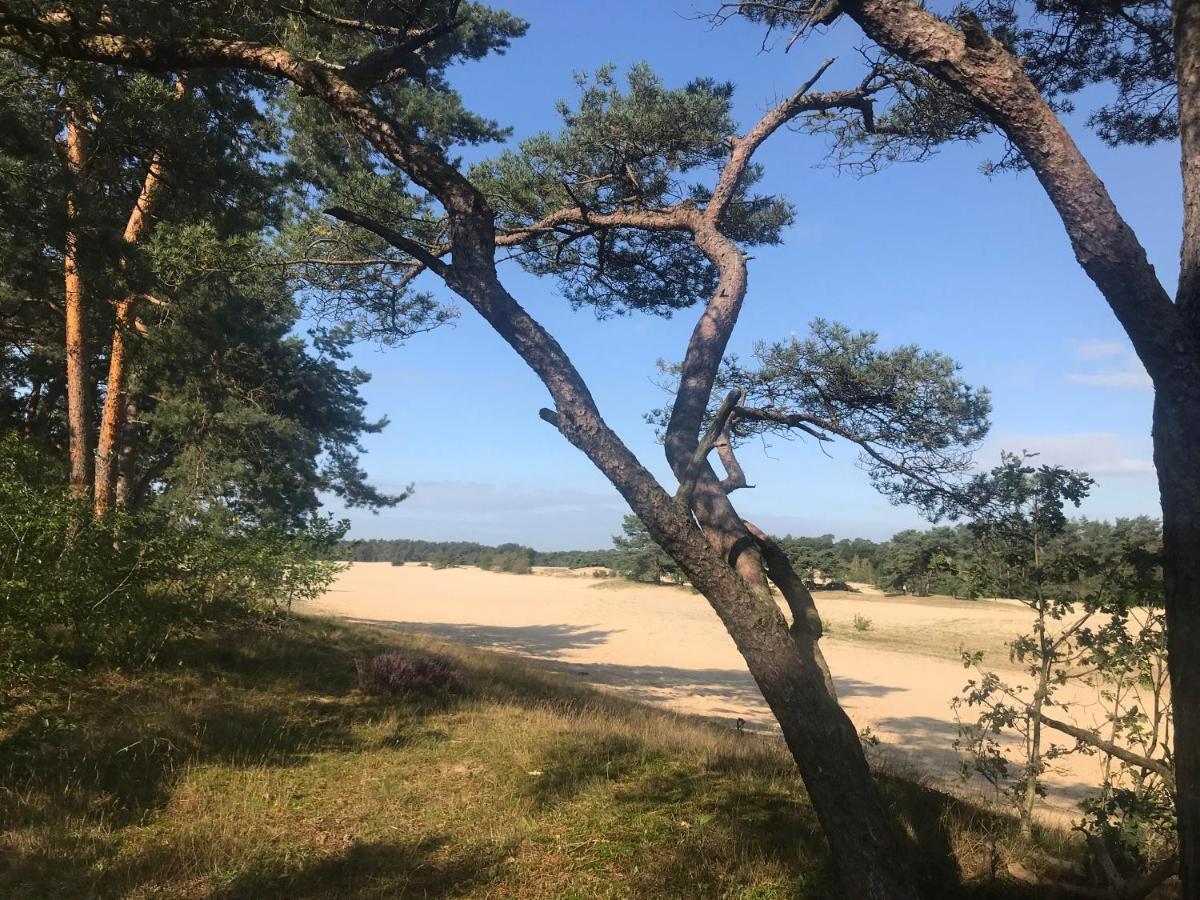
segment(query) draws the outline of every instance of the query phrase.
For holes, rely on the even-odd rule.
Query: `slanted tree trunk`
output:
[[[91,425],[88,384],[88,354],[84,284],[80,270],[80,204],[86,154],[84,131],[80,110],[68,87],[66,107],[65,148],[68,182],[66,201],[66,229],[64,249],[65,338],[66,358],[67,405],[70,469],[69,482],[71,495],[80,501],[88,498],[92,482]]]
[[[94,515],[99,518],[110,512],[113,507],[117,480],[117,463],[125,429],[127,361],[126,333],[134,326],[134,300],[129,296],[117,302],[115,313],[116,322],[111,343],[106,391],[96,451],[94,495]]]
[[[120,441],[117,456],[117,473],[114,492],[114,503],[117,508],[128,508],[132,497],[135,474],[137,440],[135,426],[138,410],[137,403],[132,398],[128,398],[123,418],[124,432],[124,439]]]
[[[710,466],[703,459],[691,504],[672,498],[604,422],[585,383],[559,344],[507,292],[497,277],[495,214],[481,194],[436,146],[425,142],[380,110],[358,82],[346,78],[344,69],[297,56],[284,48],[217,39],[160,43],[107,34],[98,39],[59,29],[53,22],[41,22],[36,32],[52,36],[55,51],[99,62],[158,70],[197,67],[237,67],[287,79],[321,101],[409,177],[440,200],[447,216],[451,250],[448,262],[419,244],[376,223],[374,232],[417,259],[474,308],[544,382],[556,406],[542,415],[600,469],[722,619],[780,725],[830,844],[844,892],[852,900],[906,900],[917,897],[904,857],[853,726],[838,705],[817,642],[807,592],[787,595],[797,623],[791,630],[767,589],[759,543],[732,509]],[[672,466],[677,470],[693,448],[717,363],[742,299],[717,294],[698,323],[678,399],[684,411],[673,424]],[[740,171],[719,183],[705,212],[714,230],[723,205],[735,190]],[[723,282],[738,275],[728,249],[715,240],[705,250],[722,271]],[[745,155],[781,123],[779,119],[735,142],[732,156]],[[791,586],[795,573],[773,569],[776,584]]]
[[[828,671],[817,644],[819,624],[811,598],[780,552],[773,562],[772,579],[784,591],[795,622],[791,629],[766,587],[758,541],[738,518],[740,529],[717,511],[710,520],[714,525],[701,533],[687,510],[666,494],[602,420],[577,372],[556,343],[496,281],[489,291],[452,279],[454,290],[473,304],[541,377],[556,401],[557,412],[545,416],[608,477],[659,544],[672,556],[720,617],[782,730],[829,843],[847,897],[903,900],[917,895],[890,817],[869,769],[858,734],[836,698]],[[729,503],[727,496],[708,493],[707,501],[715,508]],[[711,468],[703,482],[716,483]]]
[[[106,390],[96,454],[94,512],[97,517],[105,516],[113,508],[118,472],[117,462],[126,432],[126,421],[128,364],[126,338],[134,329],[136,296],[128,293],[115,303],[115,323],[111,344]],[[129,248],[142,240],[149,227],[154,208],[163,190],[162,157],[156,154],[151,161],[140,191],[123,233],[124,244]],[[124,270],[127,262],[123,257],[120,268]]]
[[[29,393],[25,405],[25,429],[27,433],[32,434],[34,430],[34,426],[39,416],[43,390],[42,378],[35,376],[31,384]]]
[[[961,31],[927,12],[913,0],[838,0],[838,8],[854,19],[872,40],[905,60],[918,65],[966,97],[1012,141],[1033,170],[1062,219],[1078,262],[1098,288],[1125,330],[1155,386],[1154,451],[1162,502],[1164,595],[1173,706],[1181,876],[1184,897],[1200,897],[1200,3],[1178,0],[1173,5],[1180,124],[1184,219],[1180,281],[1174,302],[1162,285],[1137,238],[1065,128],[1024,73],[1021,64],[971,18],[963,18]]]
[[[1173,714],[1176,805],[1180,842],[1180,873],[1185,885],[1184,896],[1200,896],[1200,371],[1194,371],[1189,382],[1157,390],[1154,413],[1154,458],[1159,481],[1163,516],[1163,570],[1166,601],[1165,616]]]

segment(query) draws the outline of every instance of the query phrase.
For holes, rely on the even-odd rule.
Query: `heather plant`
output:
[[[382,696],[403,698],[434,695],[453,691],[461,686],[461,676],[457,664],[450,658],[441,654],[392,651],[356,661],[358,685],[364,692]]]

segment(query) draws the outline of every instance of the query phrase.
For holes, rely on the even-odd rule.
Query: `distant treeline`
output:
[[[434,567],[467,566],[518,572],[527,571],[533,566],[552,566],[576,568],[595,566],[615,568],[620,554],[616,549],[588,550],[541,551],[515,543],[505,543],[497,546],[461,541],[433,541],[402,539],[343,540],[336,548],[336,559],[357,562],[387,562],[398,565],[408,562],[425,562]]]
[[[965,598],[988,596],[1024,597],[1029,573],[1015,565],[972,527],[962,526],[901,530],[889,540],[878,542],[863,538],[837,539],[832,535],[776,538],[801,578],[813,585],[835,581],[870,583],[886,591],[916,595],[942,594]],[[654,583],[684,580],[671,559],[653,544],[641,523],[627,516],[623,535],[615,536],[613,549],[542,551],[511,542],[492,547],[474,542],[407,540],[356,540],[339,542],[334,558],[354,562],[426,563],[436,568],[466,566],[525,574],[534,566],[603,567],[630,579]],[[1161,545],[1161,530],[1157,519],[1141,517],[1104,522],[1081,519],[1070,521],[1047,549],[1078,564],[1087,559],[1097,560],[1116,554],[1122,547],[1139,546],[1154,554]]]
[[[831,534],[818,537],[786,537],[777,539],[800,576],[808,581],[841,580],[873,584],[886,591],[917,595],[943,594],[963,598],[999,596],[1021,598],[1031,595],[1031,578],[1052,575],[1066,580],[1069,574],[1079,578],[1089,569],[1102,569],[1104,561],[1127,555],[1132,547],[1148,559],[1156,558],[1161,549],[1161,527],[1158,520],[1148,517],[1135,517],[1106,522],[1083,518],[1067,521],[1060,532],[1047,539],[1042,556],[1049,561],[1040,575],[1014,560],[995,535],[968,525],[903,530],[884,543],[859,538],[836,540]],[[1155,568],[1153,578],[1162,578]]]

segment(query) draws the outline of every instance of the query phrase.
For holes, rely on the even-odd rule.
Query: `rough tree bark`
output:
[[[66,197],[66,228],[64,246],[64,295],[67,403],[70,469],[69,482],[71,495],[79,500],[87,500],[92,485],[91,422],[88,385],[88,352],[86,328],[86,300],[80,268],[80,251],[81,235],[80,206],[86,160],[85,130],[79,105],[69,85],[66,90],[65,115],[65,153],[68,183]]]
[[[560,346],[505,289],[497,277],[495,217],[486,200],[436,147],[422,142],[376,107],[363,84],[328,64],[296,56],[283,48],[212,39],[160,42],[108,34],[86,35],[43,20],[32,23],[9,16],[6,24],[38,40],[43,49],[71,58],[163,71],[203,67],[236,67],[285,78],[326,103],[343,121],[442,203],[449,219],[450,261],[384,228],[375,231],[424,264],[470,304],[522,358],[549,389],[556,409],[543,415],[605,474],[658,542],[670,554],[713,607],[731,635],[783,731],[829,843],[847,897],[903,900],[917,896],[905,860],[852,723],[838,705],[811,624],[811,598],[796,592],[794,574],[774,557],[767,567],[799,615],[792,630],[768,592],[759,542],[737,515],[708,462],[702,464],[690,509],[667,493],[603,420],[585,383]],[[745,257],[715,229],[717,210],[708,229],[697,228],[696,241],[720,269],[723,284],[705,310],[693,336],[669,443],[673,469],[684,472],[698,443],[699,427],[720,356],[738,313],[745,287]],[[717,192],[731,193],[740,174]]]
[[[135,328],[137,296],[122,285],[126,292],[115,303],[115,321],[110,350],[105,399],[101,417],[96,453],[94,492],[94,514],[99,518],[110,512],[115,503],[118,474],[118,459],[124,450],[128,435],[126,411],[129,404],[126,389],[128,374],[127,337]],[[123,232],[123,242],[126,249],[119,261],[119,268],[123,273],[128,265],[127,252],[141,242],[148,232],[164,189],[164,161],[161,153],[155,153],[150,160],[145,177]],[[175,96],[180,99],[186,95],[186,83],[181,77],[175,83]]]
[[[970,16],[961,18],[962,31],[926,12],[912,0],[839,0],[839,6],[878,45],[922,68],[965,96],[1012,141],[1032,168],[1061,217],[1079,264],[1094,282],[1124,328],[1155,386],[1154,453],[1163,511],[1163,562],[1169,663],[1175,720],[1174,750],[1180,845],[1180,872],[1185,896],[1200,897],[1200,312],[1200,2],[1174,3],[1185,221],[1181,257],[1181,280],[1174,302],[1157,277],[1132,229],[1121,217],[1104,186],[1016,60]]]
[[[117,478],[117,463],[126,435],[126,424],[128,363],[126,339],[135,327],[137,295],[127,293],[114,303],[115,323],[111,341],[105,398],[97,441],[94,496],[94,512],[97,517],[105,516],[113,508]],[[151,160],[140,191],[123,233],[125,247],[132,247],[141,241],[149,228],[154,208],[163,192],[163,160],[157,153]],[[124,269],[126,261],[123,257],[119,268]]]

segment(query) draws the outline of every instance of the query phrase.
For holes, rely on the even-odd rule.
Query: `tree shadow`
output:
[[[563,624],[516,626],[497,626],[476,624],[407,622],[349,618],[347,621],[396,629],[408,633],[426,634],[437,638],[455,641],[483,648],[519,654],[543,660],[559,658],[566,651],[591,647],[606,643],[609,636],[619,632],[615,630],[589,629],[585,627]]]
[[[357,692],[354,657],[393,648],[346,631],[314,626],[278,634],[224,635],[218,643],[185,645],[156,672],[143,673],[136,681],[109,675],[44,698],[35,710],[11,722],[0,744],[0,767],[7,783],[30,795],[63,798],[40,809],[0,795],[0,827],[48,821],[49,817],[82,813],[101,801],[107,818],[117,827],[136,822],[169,801],[180,773],[189,765],[219,764],[236,767],[288,767],[301,765],[314,754],[329,751],[353,752],[364,745],[354,726],[392,715],[399,719],[393,742],[410,741],[424,718],[470,697],[474,686],[467,681],[453,693],[392,699]]]
[[[316,860],[297,870],[284,871],[279,860],[258,861],[234,880],[228,887],[213,894],[214,900],[257,900],[261,898],[284,897],[290,900],[316,900],[320,898],[367,897],[412,897],[433,898],[455,896],[493,880],[499,867],[513,848],[494,846],[460,848],[452,854],[445,851],[450,840],[444,836],[434,836],[419,841],[401,842],[354,843],[341,854]]]
[[[876,725],[887,734],[882,746],[874,751],[873,756],[884,768],[907,769],[911,773],[959,773],[964,762],[969,762],[969,756],[953,746],[959,735],[957,722],[926,716],[878,718]],[[1048,796],[1041,801],[1043,807],[1068,816],[1078,816],[1078,803],[1096,792],[1095,783],[1081,777],[1069,777],[1056,770],[1052,760],[1049,765],[1052,773]],[[964,786],[981,793],[992,790],[978,775],[964,779]]]
[[[356,622],[388,627],[520,655],[538,668],[579,678],[588,684],[616,688],[628,699],[661,705],[685,698],[696,699],[705,710],[700,717],[728,725],[740,720],[748,728],[773,730],[778,726],[750,672],[744,668],[696,668],[592,662],[574,662],[561,659],[566,651],[602,646],[615,631],[568,625],[493,626],[477,624],[390,622],[351,619]],[[835,675],[835,684],[840,697],[879,697],[904,690],[903,688]]]

